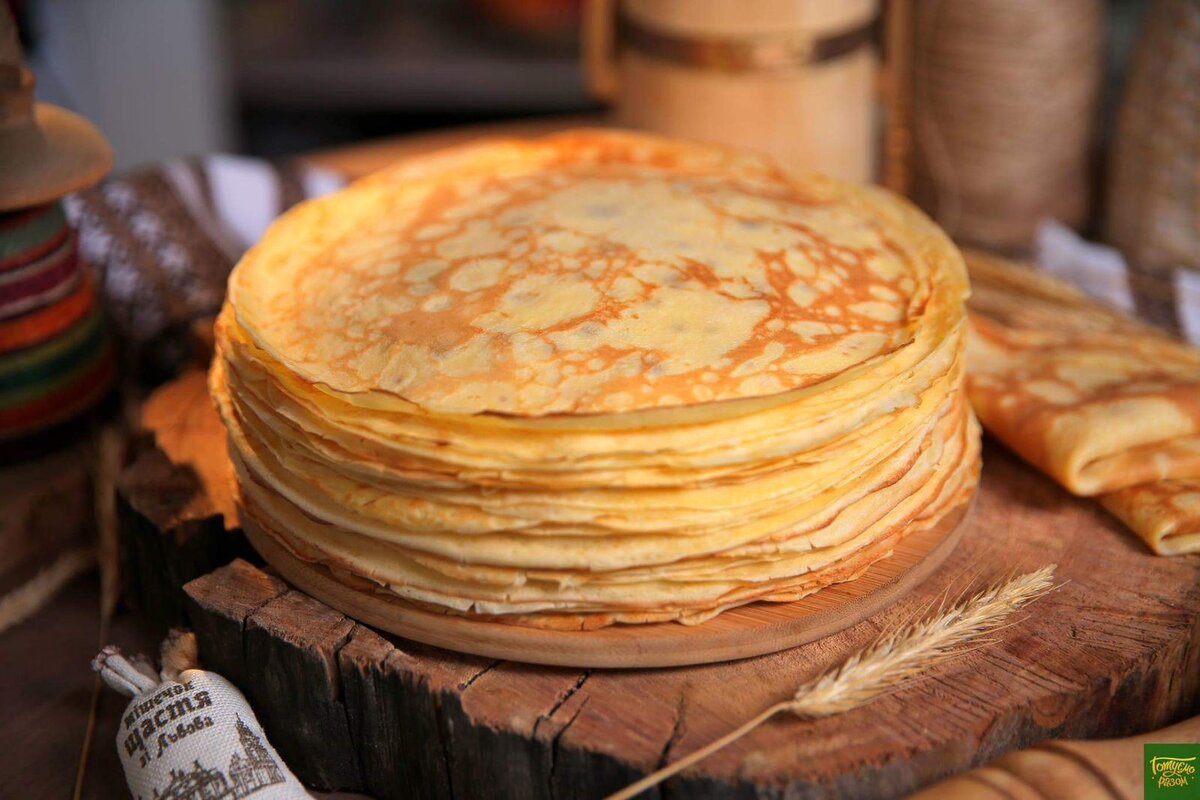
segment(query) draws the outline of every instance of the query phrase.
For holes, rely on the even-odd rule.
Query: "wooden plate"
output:
[[[855,624],[889,606],[930,576],[953,550],[961,536],[970,505],[969,501],[947,515],[939,526],[907,536],[890,557],[873,564],[859,579],[831,586],[793,603],[755,603],[727,611],[702,625],[688,626],[672,622],[641,625],[619,625],[592,631],[555,631],[446,615],[421,609],[395,598],[356,589],[337,580],[327,569],[298,559],[271,538],[245,525],[245,532],[256,549],[286,580],[328,605],[364,623],[412,640],[465,653],[521,662],[587,668],[651,668],[723,662],[779,651],[815,641]]]

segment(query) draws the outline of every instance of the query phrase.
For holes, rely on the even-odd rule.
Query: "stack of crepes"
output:
[[[979,478],[978,431],[962,390],[967,279],[960,254],[927,217],[882,191],[787,175],[765,161],[706,147],[625,133],[580,131],[532,141],[494,141],[417,157],[285,214],[236,267],[219,324],[211,385],[230,436],[245,526],[349,583],[438,610],[563,629],[672,620],[694,623],[753,600],[789,601],[860,574],[907,536],[960,514]]]
[[[1169,555],[1200,551],[1200,352],[1161,333],[1094,303],[1072,287],[1013,263],[972,251],[966,255],[974,291],[970,303],[972,330],[968,352],[968,388],[974,408],[987,430],[1075,494],[1093,496],[1143,538],[1158,554]]]

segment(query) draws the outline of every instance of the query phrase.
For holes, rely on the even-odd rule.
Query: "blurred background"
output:
[[[116,179],[144,167],[171,169],[168,159],[234,154],[267,160],[282,170],[297,155],[348,180],[405,154],[489,133],[537,133],[578,124],[612,124],[725,144],[770,154],[784,166],[884,185],[914,200],[959,242],[1030,259],[1072,281],[1084,239],[1115,246],[1120,253],[1101,254],[1090,293],[1168,329],[1200,337],[1200,313],[1177,298],[1200,292],[1200,190],[1200,4],[1192,0],[358,0],[2,0],[13,12],[39,100],[71,108],[95,123],[114,148]],[[279,209],[272,207],[230,215],[244,247]],[[103,253],[94,252],[76,202],[67,206],[85,232],[84,253],[106,276]],[[250,166],[209,161],[208,174],[249,173]],[[403,140],[403,136],[454,129],[452,136]],[[224,206],[245,205],[240,181]]]
[[[278,156],[370,138],[475,122],[599,110],[600,104],[586,91],[579,51],[582,0],[103,0],[3,0],[13,7],[38,85],[38,98],[73,109],[97,123],[115,147],[118,170],[163,157],[221,151]],[[1107,98],[1116,98],[1120,74],[1141,15],[1150,4],[1141,0],[1109,0]]]
[[[12,10],[39,100],[74,110],[95,123],[116,152],[112,181],[159,169],[177,184],[181,159],[227,190],[215,192],[223,252],[233,259],[284,206],[405,155],[487,134],[536,134],[575,125],[613,124],[765,152],[787,167],[883,185],[919,204],[958,242],[1032,260],[1105,301],[1177,333],[1200,336],[1200,285],[1200,3],[1192,0],[319,0],[0,0]],[[98,214],[131,190],[110,189],[66,203],[83,236],[83,253],[111,286],[126,287],[109,272],[109,222],[94,236],[83,208],[92,198]],[[301,155],[304,168],[329,168],[332,181],[301,174],[303,192],[274,207],[246,194],[255,173],[296,170]],[[226,270],[222,261],[204,298],[219,299]],[[1109,252],[1087,251],[1087,239],[1117,248]],[[149,307],[128,292],[130,313]],[[1082,280],[1077,266],[1086,261],[1096,278]],[[214,154],[234,154],[264,161],[213,159]],[[191,190],[174,186],[183,202]]]
[[[114,146],[118,170],[165,157],[223,151],[269,156],[290,154],[364,139],[474,122],[583,111],[597,107],[585,91],[578,53],[580,0],[208,0],[8,0],[16,13],[40,100],[69,107],[94,121]]]

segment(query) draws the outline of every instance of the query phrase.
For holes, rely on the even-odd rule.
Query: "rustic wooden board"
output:
[[[758,656],[816,641],[857,623],[894,604],[925,581],[950,554],[960,540],[967,503],[951,511],[940,526],[905,537],[890,557],[874,564],[855,580],[838,584],[792,603],[756,603],[732,609],[701,625],[687,626],[671,622],[631,626],[619,625],[591,631],[546,630],[430,612],[400,600],[350,587],[320,566],[300,561],[268,535],[249,527],[244,530],[257,552],[291,584],[359,621],[405,638],[469,654],[536,664],[593,668],[642,668],[697,665]]]
[[[844,716],[811,722],[779,718],[668,783],[663,796],[892,797],[1030,744],[1052,738],[1119,736],[1157,728],[1200,710],[1200,557],[1157,558],[1093,503],[1072,497],[989,441],[982,486],[958,547],[923,585],[889,609],[827,638],[775,654],[709,666],[645,670],[599,670],[536,666],[451,652],[378,633],[240,560],[187,584],[187,615],[199,634],[202,659],[244,688],[286,760],[311,785],[365,790],[380,797],[598,797],[721,735],[759,710],[788,696],[796,686],[920,611],[947,585],[968,588],[1055,561],[1063,588],[1036,603],[990,645],[933,670],[924,681]],[[234,537],[210,517],[206,537]]]

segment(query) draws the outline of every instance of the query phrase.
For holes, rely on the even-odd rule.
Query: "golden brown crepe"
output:
[[[966,278],[960,255],[935,226],[907,204],[878,190],[786,175],[765,161],[697,145],[626,133],[579,131],[538,140],[487,142],[412,159],[286,214],[236,268],[216,331],[217,355],[210,381],[229,435],[246,525],[346,580],[428,607],[549,627],[581,627],[664,620],[697,622],[754,599],[788,601],[859,574],[913,531],[932,527],[966,503],[978,480],[978,430],[963,391]]]
[[[972,284],[967,386],[972,405],[987,430],[1075,494],[1097,496],[1161,554],[1200,549],[1200,542],[1187,535],[1183,509],[1167,500],[1174,493],[1189,497],[1188,480],[1200,478],[1200,352],[1094,303],[1072,288],[1014,263],[975,252],[966,253]]]
[[[1200,479],[1184,479],[1141,484],[1102,495],[1099,500],[1112,513],[1141,535],[1156,552],[1162,555],[1174,555],[1200,551]]]

